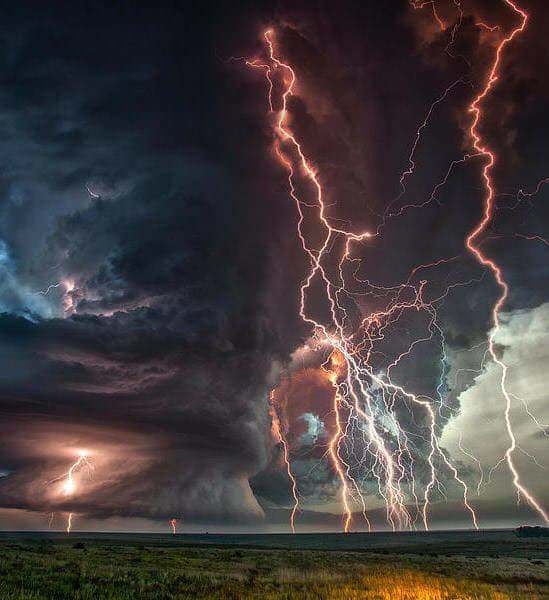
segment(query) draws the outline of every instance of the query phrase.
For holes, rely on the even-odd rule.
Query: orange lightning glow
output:
[[[277,442],[282,445],[283,453],[283,459],[285,464],[288,477],[291,483],[291,487],[294,504],[290,516],[290,522],[292,533],[296,533],[295,524],[296,513],[299,509],[299,498],[297,488],[297,482],[291,468],[288,444],[282,430],[280,419],[278,415],[275,400],[275,391],[273,390],[270,394],[270,409],[273,436]]]
[[[513,479],[513,483],[519,494],[525,497],[529,504],[549,523],[548,514],[520,480],[519,474],[513,461],[513,453],[517,446],[510,415],[513,400],[507,388],[507,366],[496,353],[495,342],[500,326],[500,312],[508,297],[509,288],[499,265],[483,253],[478,242],[481,235],[492,221],[494,210],[494,185],[492,177],[492,171],[496,161],[496,155],[482,138],[479,128],[483,115],[482,106],[483,102],[500,76],[500,67],[502,54],[506,46],[525,30],[528,20],[528,14],[511,0],[503,0],[515,13],[521,22],[497,45],[494,60],[483,88],[471,104],[468,111],[473,115],[470,132],[475,151],[484,157],[486,161],[482,171],[485,189],[484,210],[481,220],[469,234],[466,240],[466,246],[479,262],[491,271],[500,289],[500,294],[492,310],[492,320],[493,326],[488,338],[489,352],[493,360],[501,369],[500,387],[505,400],[505,409],[504,413],[506,429],[510,443],[504,455]]]
[[[352,522],[352,510],[349,504],[348,465],[343,465],[340,456],[340,443],[345,434],[342,425],[340,414],[343,400],[338,391],[338,381],[341,371],[344,367],[344,358],[335,350],[330,356],[327,362],[323,367],[327,374],[329,380],[334,387],[334,394],[333,407],[336,427],[334,433],[329,442],[329,453],[337,475],[341,483],[341,499],[345,517],[343,528],[345,533],[349,533]],[[365,512],[365,502],[364,504],[364,514]]]
[[[173,518],[169,521],[170,526],[172,530],[172,534],[175,535],[177,531],[177,519]]]
[[[72,527],[73,514],[74,513],[70,512],[67,517],[66,532],[68,534],[70,534]]]
[[[319,173],[306,155],[301,142],[289,126],[290,113],[289,101],[295,94],[297,78],[293,67],[279,57],[275,50],[272,30],[267,30],[264,35],[268,56],[267,60],[256,59],[247,61],[248,66],[264,70],[268,84],[268,105],[271,113],[276,114],[274,152],[288,175],[288,189],[298,214],[297,234],[303,249],[310,260],[311,268],[300,289],[300,317],[334,350],[324,368],[335,390],[334,401],[335,429],[329,443],[329,456],[340,483],[345,532],[350,530],[354,504],[361,506],[366,523],[370,526],[366,513],[366,501],[360,480],[349,456],[351,431],[357,428],[364,440],[366,452],[358,461],[359,468],[370,462],[369,472],[378,485],[378,492],[385,502],[388,521],[393,529],[413,526],[419,514],[410,437],[400,426],[394,412],[394,404],[397,397],[426,411],[429,432],[425,440],[431,449],[428,458],[430,479],[425,487],[422,513],[424,526],[428,527],[427,513],[432,489],[440,484],[437,479],[435,459],[442,461],[453,477],[464,489],[464,505],[471,514],[473,523],[477,527],[476,516],[467,499],[467,487],[438,444],[436,436],[436,421],[431,399],[417,397],[391,381],[390,367],[385,376],[376,374],[369,362],[374,341],[383,338],[384,330],[399,319],[405,311],[424,311],[430,315],[429,335],[424,339],[416,341],[394,361],[393,366],[412,352],[417,343],[431,340],[437,331],[434,303],[447,295],[452,286],[438,298],[426,303],[423,294],[424,282],[417,288],[409,282],[390,288],[376,288],[392,299],[386,309],[364,316],[356,331],[347,332],[348,313],[340,298],[351,295],[346,282],[346,268],[356,260],[353,256],[354,246],[376,237],[379,233],[347,231],[331,224]],[[330,308],[331,325],[324,325],[312,316],[308,309],[308,293],[317,278],[322,282]],[[321,234],[319,242],[311,242],[305,232],[306,211],[314,211]],[[339,242],[342,247],[335,282],[327,269],[326,262],[331,251]],[[314,201],[306,200],[298,190],[297,178],[308,182],[314,196]],[[417,510],[416,517],[411,515],[406,504],[407,489]],[[398,447],[395,451],[384,436],[389,425]],[[456,82],[434,104],[445,98]],[[413,145],[409,164],[413,171]],[[431,265],[419,265],[414,272]],[[353,284],[365,283],[354,277]]]
[[[426,6],[430,6],[434,17],[441,31],[444,31],[445,25],[441,18],[439,17],[436,6],[435,0],[410,0],[410,3],[413,9],[421,9]]]
[[[330,352],[322,367],[334,389],[333,404],[334,424],[327,450],[335,478],[339,483],[344,532],[350,531],[355,507],[361,507],[365,522],[371,528],[365,509],[373,484],[385,507],[387,521],[393,529],[415,528],[418,521],[429,529],[429,515],[435,496],[446,497],[445,488],[448,481],[461,489],[462,504],[474,527],[478,528],[477,514],[470,502],[468,485],[446,452],[439,444],[441,411],[445,406],[445,340],[436,307],[456,288],[469,285],[477,280],[454,281],[435,293],[431,292],[427,272],[444,267],[459,257],[440,258],[413,267],[406,281],[387,286],[379,285],[360,275],[363,260],[357,250],[381,237],[385,223],[410,208],[420,208],[432,202],[447,182],[453,169],[473,158],[484,159],[482,174],[485,192],[483,217],[466,238],[466,247],[479,263],[493,274],[501,292],[492,310],[493,325],[488,338],[488,353],[501,370],[500,386],[505,399],[505,426],[510,443],[503,459],[508,464],[516,490],[547,522],[547,514],[530,492],[523,486],[513,461],[513,452],[518,448],[510,417],[512,398],[523,401],[507,390],[507,368],[494,349],[500,322],[500,312],[508,296],[509,289],[500,267],[481,250],[481,237],[492,221],[494,209],[494,185],[491,173],[497,157],[484,141],[479,130],[483,115],[483,103],[500,75],[502,53],[507,45],[525,29],[529,16],[511,0],[502,0],[520,19],[520,23],[499,42],[481,90],[467,108],[473,117],[469,132],[473,150],[451,163],[444,177],[434,188],[427,200],[385,212],[376,230],[355,232],[341,227],[342,221],[331,215],[333,204],[325,199],[328,195],[320,170],[309,157],[292,112],[292,98],[306,95],[298,81],[295,67],[281,57],[273,30],[264,31],[265,57],[245,61],[248,66],[263,72],[267,81],[267,101],[273,133],[273,152],[286,173],[288,191],[297,213],[297,237],[310,265],[299,289],[299,313],[304,323],[310,326],[320,347],[329,348]],[[436,398],[412,393],[395,380],[401,363],[410,360],[419,345],[439,344],[442,352],[440,377]],[[389,333],[407,314],[422,315],[425,333],[403,343],[404,348],[389,359],[384,367],[375,366],[374,356],[385,353],[377,348]],[[430,106],[410,146],[407,169],[400,176],[400,194],[389,204],[388,209],[406,193],[405,182],[416,171],[414,156],[424,130],[438,104],[444,101],[457,85],[466,82],[461,79],[449,85]],[[284,450],[284,458],[295,501],[291,517],[292,532],[298,503],[296,482],[291,469],[289,453],[273,391],[270,404],[273,434]],[[325,322],[314,316],[310,299],[313,290],[321,290],[330,316]],[[441,31],[447,31],[434,1],[411,0],[414,9],[430,6]],[[450,32],[451,40],[445,51],[453,44],[463,17],[460,1],[454,0],[459,16]],[[420,431],[407,431],[400,416],[406,409]],[[462,453],[476,460],[482,474],[476,490],[481,490],[483,478],[482,467],[474,455],[464,449],[460,440],[459,447]],[[478,27],[496,36],[501,27],[477,23]],[[547,243],[541,236],[516,234],[521,237]],[[525,198],[535,194],[549,179],[539,182],[534,194],[518,193]],[[374,299],[370,306],[365,300],[368,296]],[[306,100],[315,104],[315,97]]]
[[[73,496],[77,489],[77,482],[75,479],[75,474],[83,469],[87,470],[89,475],[93,470],[93,463],[92,463],[89,455],[84,451],[80,451],[77,459],[70,467],[66,473],[47,482],[47,486],[62,480],[61,493],[66,496]],[[69,512],[67,519],[66,532],[70,533],[72,527],[73,513]]]
[[[75,463],[71,466],[66,475],[65,481],[63,485],[63,491],[65,495],[69,496],[74,494],[76,487],[76,483],[74,479],[74,473],[79,470],[83,467],[91,468],[91,464],[87,455],[83,451],[79,456]]]

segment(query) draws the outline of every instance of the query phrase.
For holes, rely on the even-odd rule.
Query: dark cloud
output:
[[[184,518],[197,523],[255,522],[292,501],[290,491],[270,429],[267,393],[276,385],[302,498],[314,507],[333,504],[338,492],[337,478],[324,457],[333,428],[332,389],[319,367],[327,355],[303,349],[310,332],[298,319],[299,285],[308,266],[294,234],[297,219],[287,195],[285,176],[273,158],[263,79],[229,56],[252,56],[261,52],[261,27],[274,24],[283,54],[299,65],[299,96],[290,107],[296,130],[322,176],[331,217],[357,230],[383,228],[381,238],[356,246],[356,276],[373,284],[357,290],[348,312],[355,321],[387,301],[373,286],[392,286],[407,279],[415,266],[446,258],[448,262],[412,274],[412,284],[424,279],[427,300],[442,294],[450,283],[460,283],[438,307],[448,351],[447,365],[440,362],[440,340],[426,342],[394,369],[394,376],[416,394],[431,394],[443,378],[448,407],[436,426],[441,430],[460,410],[460,395],[474,378],[450,381],[457,364],[472,370],[481,356],[465,351],[485,339],[496,287],[464,250],[463,240],[479,218],[482,200],[478,160],[456,168],[438,198],[421,209],[402,207],[422,203],[464,150],[467,107],[478,90],[496,40],[475,25],[477,17],[509,28],[512,16],[486,2],[466,11],[449,54],[451,27],[438,31],[428,10],[412,11],[404,0],[387,6],[380,2],[307,4],[220,3],[206,11],[190,4],[96,3],[24,2],[8,9],[0,29],[0,258],[0,353],[3,369],[0,385],[0,500],[2,507],[78,513],[89,517]],[[505,64],[507,76],[496,86],[485,134],[501,152],[496,169],[498,215],[483,244],[500,259],[512,288],[508,309],[537,307],[544,299],[547,270],[545,245],[514,237],[514,232],[542,234],[544,187],[535,198],[516,193],[533,190],[544,173],[546,83],[540,73],[545,49],[543,5],[531,1],[532,25]],[[426,314],[413,314],[380,341],[371,365],[380,371],[429,326]],[[407,166],[411,144],[430,103],[458,78],[460,82],[436,111],[417,148],[416,171],[400,197],[399,175]],[[63,474],[82,448],[93,456],[94,476],[79,475],[80,494],[66,498],[51,480]],[[399,405],[398,419],[416,433],[423,433],[426,415]],[[452,6],[440,13],[446,24],[458,22]],[[327,307],[317,298],[313,309],[323,316]],[[373,500],[373,481],[363,482]],[[425,470],[425,462],[417,461],[420,480]],[[418,455],[426,441],[417,438]]]
[[[266,395],[276,376],[275,361],[283,359],[292,344],[277,335],[276,316],[269,313],[281,291],[267,296],[268,277],[276,250],[277,211],[272,201],[256,212],[257,190],[228,171],[244,155],[230,156],[246,138],[239,130],[242,115],[234,110],[237,123],[228,121],[218,105],[219,90],[228,85],[228,68],[216,54],[214,27],[192,10],[63,7],[53,4],[48,11],[22,6],[12,17],[17,35],[5,29],[1,110],[7,127],[0,148],[4,170],[2,185],[5,197],[0,226],[11,283],[3,283],[2,307],[13,312],[1,315],[1,352],[7,375],[0,387],[3,434],[1,467],[7,473],[0,490],[3,505],[38,510],[70,510],[105,516],[115,514],[162,518],[179,515],[198,520],[256,519],[262,515],[247,480],[266,463]],[[64,473],[81,447],[93,455],[94,476],[77,500],[65,498],[44,482]],[[23,440],[37,438],[30,449]],[[254,225],[254,211],[263,221]],[[258,162],[263,170],[269,158]]]

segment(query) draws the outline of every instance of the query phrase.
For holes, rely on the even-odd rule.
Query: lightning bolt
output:
[[[69,513],[68,514],[67,520],[66,531],[67,535],[70,534],[72,527],[73,513],[71,512]]]
[[[172,530],[172,534],[175,535],[177,531],[177,519],[173,518],[169,521],[170,526]]]
[[[50,485],[57,482],[62,481],[61,492],[66,496],[73,496],[77,489],[77,482],[74,477],[75,474],[81,470],[86,469],[89,475],[93,472],[93,464],[87,452],[81,451],[75,461],[70,467],[67,472],[47,482],[46,485]],[[68,515],[66,529],[67,533],[70,533],[72,526],[73,514],[71,511]]]
[[[282,428],[276,405],[275,390],[270,392],[270,406],[269,408],[271,417],[273,438],[281,445],[283,450],[283,459],[286,467],[286,471],[291,484],[292,495],[294,502],[290,517],[290,522],[292,533],[296,533],[295,524],[296,513],[299,509],[299,499],[297,487],[297,481],[294,475],[291,467],[288,444],[282,430]]]
[[[63,282],[58,282],[54,284],[50,284],[46,289],[35,292],[39,295],[48,295],[51,290],[57,288],[63,284]]]
[[[76,483],[74,479],[74,473],[86,466],[88,469],[92,469],[91,463],[86,453],[80,453],[78,459],[72,464],[67,473],[63,488],[64,493],[68,496],[73,495],[76,489]]]
[[[430,509],[435,492],[446,498],[445,487],[439,473],[445,473],[462,491],[463,508],[469,513],[473,527],[478,528],[478,519],[469,499],[468,486],[439,442],[439,425],[437,417],[445,403],[447,369],[444,332],[439,323],[436,308],[456,288],[469,285],[477,279],[450,283],[438,293],[428,295],[429,279],[423,278],[423,271],[439,269],[459,257],[443,258],[414,267],[405,282],[383,287],[358,276],[362,262],[356,250],[381,236],[385,222],[411,208],[419,208],[433,201],[448,179],[454,167],[475,158],[484,159],[482,174],[485,192],[483,216],[465,240],[466,249],[496,278],[500,294],[492,309],[493,326],[489,332],[487,353],[501,370],[500,386],[506,402],[504,414],[509,445],[504,458],[511,472],[516,489],[546,521],[548,515],[521,481],[513,461],[513,452],[518,448],[510,417],[512,394],[507,391],[507,368],[494,349],[500,322],[500,312],[508,296],[509,289],[500,267],[482,252],[480,238],[492,221],[495,195],[492,171],[496,158],[479,132],[483,103],[500,75],[501,56],[506,46],[526,28],[528,15],[511,0],[503,0],[520,18],[520,23],[499,42],[481,90],[473,99],[467,110],[473,115],[469,133],[473,150],[452,163],[425,203],[404,206],[393,212],[386,211],[377,230],[356,232],[342,228],[331,215],[332,204],[327,204],[320,172],[308,155],[292,113],[292,99],[297,96],[298,81],[295,68],[279,54],[273,29],[264,31],[265,57],[246,60],[249,67],[263,72],[267,82],[267,102],[273,134],[273,152],[287,175],[288,192],[297,212],[297,237],[310,266],[299,289],[299,314],[305,324],[311,327],[319,345],[330,349],[322,368],[334,389],[333,402],[334,424],[327,450],[335,478],[339,480],[344,532],[351,531],[354,506],[360,506],[367,525],[365,482],[376,482],[379,496],[385,505],[387,521],[393,529],[414,528],[419,519],[428,530]],[[433,344],[437,339],[442,352],[441,370],[436,399],[413,393],[394,380],[393,372],[423,344]],[[374,357],[381,354],[377,347],[406,314],[422,315],[425,320],[426,334],[416,338],[383,369],[375,366]],[[409,153],[408,166],[400,175],[400,193],[395,202],[406,192],[405,183],[415,170],[414,156],[422,134],[438,105],[464,80],[459,79],[447,87],[431,105],[418,128]],[[295,501],[290,527],[295,531],[294,520],[299,505],[296,485],[289,459],[289,453],[272,391],[270,407],[274,436],[283,447],[285,464]],[[314,316],[310,300],[313,290],[321,289],[330,317],[326,323]],[[433,2],[411,2],[416,10],[430,5],[441,31],[446,30]],[[419,432],[407,431],[398,412],[407,409]],[[446,51],[453,43],[463,16],[459,0],[454,0],[459,16]],[[460,438],[460,452],[476,460],[481,473],[477,493],[482,485],[483,473],[481,463],[463,447]],[[417,476],[418,454],[425,463],[425,475]],[[491,34],[501,28],[478,25]],[[546,178],[538,184],[535,193],[546,183]],[[374,304],[385,302],[384,307],[373,309]],[[423,414],[422,423],[417,422],[417,414]]]
[[[463,500],[476,528],[476,515],[469,503],[467,486],[439,445],[436,432],[436,417],[431,400],[411,393],[392,381],[389,370],[411,353],[418,343],[430,341],[436,333],[434,304],[446,296],[452,285],[440,297],[427,302],[424,297],[425,280],[417,287],[409,282],[390,288],[377,288],[378,293],[389,295],[390,301],[386,309],[370,313],[363,318],[356,330],[349,333],[346,324],[349,318],[343,299],[355,295],[348,289],[346,267],[357,260],[353,255],[355,246],[379,235],[368,231],[352,232],[332,224],[324,198],[324,192],[318,171],[306,154],[302,142],[290,127],[290,100],[295,94],[297,78],[294,68],[282,60],[275,50],[272,30],[267,30],[264,35],[268,58],[247,60],[248,66],[263,70],[268,84],[267,100],[270,113],[274,115],[274,153],[287,172],[289,193],[296,206],[298,216],[297,233],[302,247],[310,261],[311,268],[300,287],[300,316],[306,324],[310,325],[318,338],[332,348],[329,360],[323,367],[334,388],[333,410],[335,417],[335,427],[329,443],[329,455],[335,472],[340,482],[344,531],[349,532],[352,522],[352,507],[357,501],[363,508],[363,514],[369,528],[365,497],[353,458],[352,432],[358,429],[366,448],[366,455],[358,460],[358,467],[365,467],[369,460],[369,473],[378,484],[378,490],[386,505],[387,519],[393,529],[413,526],[420,512],[415,480],[410,436],[400,426],[393,407],[397,398],[422,409],[426,415],[428,434],[423,440],[430,448],[427,460],[430,478],[424,489],[421,513],[424,527],[428,529],[428,514],[433,488],[443,488],[437,478],[437,460],[449,471],[456,482],[463,487]],[[429,333],[427,337],[417,340],[390,365],[385,375],[376,375],[370,361],[374,342],[383,338],[385,329],[400,319],[403,313],[410,310],[427,312],[430,317]],[[314,318],[308,308],[308,295],[317,279],[322,282],[330,309],[331,325],[326,325]],[[305,232],[305,223],[310,213],[314,214],[321,233],[315,244]],[[328,270],[327,259],[338,243],[342,250],[337,264],[336,281]],[[456,82],[432,106],[419,130],[418,137],[438,102],[444,100]],[[394,450],[386,438],[389,425],[393,427],[398,449]],[[416,518],[410,514],[407,504],[407,487],[417,509]],[[311,187],[314,201],[306,200],[300,191],[305,182]],[[276,410],[272,415],[281,443],[285,446]],[[413,154],[418,141],[416,137],[409,159],[410,171],[414,168]],[[434,265],[418,265],[410,277],[420,270]],[[291,473],[287,451],[285,455],[289,477]],[[368,283],[354,277],[354,283]],[[405,172],[401,178],[401,186],[406,176]]]
[[[410,4],[415,10],[422,9],[427,6],[430,6],[435,20],[440,30],[443,31],[445,30],[445,25],[444,23],[438,14],[435,0],[410,0]]]
[[[64,289],[63,304],[64,312],[70,314],[74,312],[75,308],[74,301],[71,295],[75,288],[75,284],[74,280],[70,279],[64,279],[60,281],[49,285],[45,289],[37,291],[36,294],[45,296],[49,294],[52,290],[61,287]]]
[[[97,199],[101,198],[101,195],[93,191],[89,185],[86,185],[86,190],[91,199]]]
[[[485,159],[482,175],[485,189],[484,209],[482,218],[466,238],[466,246],[480,264],[491,271],[501,292],[492,309],[492,321],[493,325],[488,338],[488,349],[493,361],[498,365],[501,371],[500,387],[505,400],[504,418],[509,445],[505,453],[505,459],[512,476],[513,483],[518,493],[523,496],[545,521],[549,523],[549,516],[533,495],[521,482],[519,474],[513,460],[513,454],[517,446],[511,420],[512,397],[507,388],[507,379],[508,367],[496,353],[495,342],[500,326],[500,313],[509,295],[509,286],[505,279],[501,268],[495,261],[484,254],[479,243],[479,238],[492,221],[494,212],[494,198],[495,194],[492,173],[496,160],[496,156],[483,139],[479,129],[483,117],[482,105],[500,76],[501,57],[506,46],[525,30],[528,22],[528,14],[512,0],[503,0],[505,4],[513,10],[520,22],[497,46],[493,62],[484,86],[468,108],[473,117],[470,129],[470,134],[475,151]]]

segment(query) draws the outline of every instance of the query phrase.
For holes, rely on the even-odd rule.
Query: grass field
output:
[[[82,536],[1,536],[0,541],[0,596],[1,600],[22,599],[167,599],[198,598],[221,599],[275,598],[296,599],[372,599],[397,600],[534,599],[549,598],[549,542],[542,540],[526,541],[500,535],[499,555],[493,554],[497,539],[464,541],[457,533],[453,543],[447,538],[418,538],[419,542],[404,544],[385,534],[385,544],[379,542],[349,551],[252,548],[250,544],[225,546],[217,540],[199,544],[190,536]],[[271,539],[270,545],[284,545],[285,536],[265,536]]]

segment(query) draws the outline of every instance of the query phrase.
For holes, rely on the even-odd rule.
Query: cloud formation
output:
[[[292,458],[305,505],[317,511],[339,511],[337,478],[324,457],[333,426],[332,391],[319,367],[325,356],[306,347],[311,333],[298,318],[298,289],[307,265],[295,235],[296,216],[288,199],[285,178],[272,156],[262,79],[228,55],[252,55],[260,49],[258,34],[265,24],[275,24],[284,53],[300,66],[299,98],[290,109],[322,176],[334,216],[358,229],[378,227],[386,206],[398,207],[398,174],[405,168],[414,134],[429,105],[452,80],[464,78],[436,113],[417,150],[417,170],[401,203],[420,203],[463,149],[463,115],[494,46],[492,38],[475,27],[476,16],[504,23],[508,17],[479,4],[479,15],[465,15],[454,58],[443,53],[457,14],[448,11],[446,32],[437,31],[428,12],[411,11],[406,3],[322,3],[314,12],[306,3],[235,5],[222,2],[207,16],[197,7],[105,7],[76,2],[70,8],[24,2],[13,8],[0,38],[0,130],[0,365],[0,507],[41,512],[75,512],[91,519],[185,519],[190,523],[252,526],[277,521],[272,510],[291,505],[290,489],[270,429],[267,398],[275,385],[281,398]],[[443,372],[448,410],[438,423],[446,444],[473,482],[476,470],[457,449],[453,426],[465,431],[499,406],[493,364],[480,373],[455,374],[460,368],[478,369],[495,293],[494,284],[463,251],[463,239],[481,213],[478,162],[455,172],[438,201],[387,222],[382,239],[363,247],[357,276],[387,287],[406,279],[414,266],[444,257],[453,259],[427,276],[426,295],[433,298],[451,282],[472,283],[456,288],[440,307],[447,349],[447,364],[440,365],[440,343],[426,343],[395,369],[395,377],[417,393],[434,393]],[[534,189],[544,170],[546,84],[532,66],[535,50],[545,46],[543,6],[532,3],[532,27],[507,64],[509,75],[495,93],[487,134],[503,152],[497,168],[498,214],[486,245],[501,261],[511,286],[508,322],[499,339],[506,359],[528,367],[512,370],[515,385],[542,409],[539,332],[546,319],[546,247],[512,235],[542,233],[544,187],[536,198],[516,192]],[[79,493],[68,498],[51,480],[63,474],[83,449],[95,464],[93,478],[79,473]],[[404,349],[427,324],[415,315],[381,349],[375,366]],[[498,471],[489,497],[499,514],[511,509]],[[517,416],[525,445],[543,453],[543,441]],[[422,426],[421,416],[399,406],[400,417],[413,432]],[[373,295],[360,301],[363,312],[377,304]],[[482,447],[489,463],[501,448]],[[373,482],[366,481],[373,505],[377,507]]]

